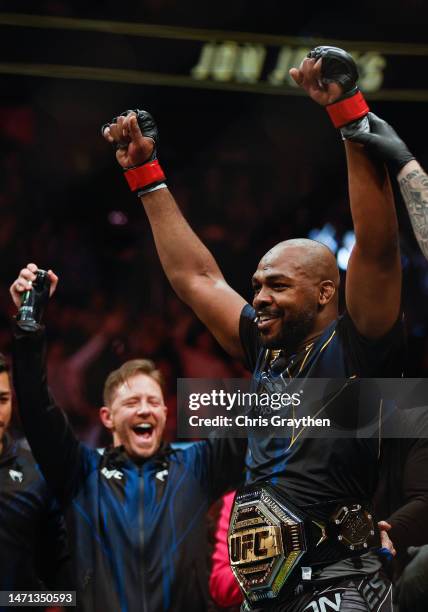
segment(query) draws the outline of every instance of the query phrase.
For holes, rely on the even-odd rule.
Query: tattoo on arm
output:
[[[421,169],[416,169],[401,178],[399,182],[402,195],[406,205],[417,241],[425,257],[428,259],[428,175]]]

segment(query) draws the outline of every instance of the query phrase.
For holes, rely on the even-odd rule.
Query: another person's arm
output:
[[[428,259],[428,176],[416,160],[412,160],[405,165],[400,171],[397,176],[401,191],[412,225],[415,236],[420,248],[426,259]]]
[[[424,255],[428,260],[428,176],[396,132],[388,123],[377,117],[373,113],[369,113],[370,133],[359,133],[352,137],[353,141],[363,144],[372,155],[380,161],[386,163],[392,177],[397,178],[400,188],[412,225],[418,243]]]
[[[239,337],[239,318],[246,301],[229,286],[212,255],[194,232],[182,214],[170,191],[165,187],[144,194],[141,199],[152,229],[157,250],[164,270],[175,292],[195,313],[208,328],[227,352],[235,358],[242,358],[242,350]],[[142,134],[135,113],[125,117],[121,116],[104,130],[105,138],[110,142],[122,142],[116,154],[119,164],[124,168],[143,164],[150,156],[153,150],[153,141]]]
[[[402,442],[410,444],[404,465],[401,485],[402,491],[402,505],[387,519],[392,527],[389,535],[393,541],[399,554],[403,556],[409,546],[418,546],[428,544],[428,526],[427,522],[428,502],[428,481],[427,477],[428,461],[428,442],[425,437],[418,440],[407,440]]]
[[[13,358],[13,374],[19,409],[24,431],[34,456],[49,486],[61,502],[69,500],[75,492],[80,478],[86,465],[84,448],[74,435],[65,415],[56,405],[48,390],[46,368],[46,343],[45,332],[43,328],[36,332],[25,332],[16,325],[14,335]],[[15,304],[19,308],[22,294],[30,288],[38,267],[34,264],[30,264],[22,270],[19,277],[12,285],[10,291]],[[58,280],[56,276],[50,271],[52,293],[55,288]]]

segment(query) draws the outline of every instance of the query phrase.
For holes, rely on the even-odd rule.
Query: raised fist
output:
[[[156,159],[156,150],[158,139],[158,131],[153,118],[146,110],[127,110],[109,123],[102,126],[102,134],[107,141],[116,145],[116,158],[121,167],[125,169],[134,167]]]
[[[344,50],[337,47],[329,46],[320,46],[313,49],[308,55],[309,58],[322,59],[321,70],[321,79],[324,84],[335,83],[339,84],[342,88],[343,94],[353,94],[359,77],[358,70],[355,62],[351,55]]]
[[[294,68],[290,69],[290,75],[297,84],[308,93],[311,98],[320,105],[325,106],[333,103],[340,99],[344,92],[343,87],[338,81],[332,80],[326,80],[323,77],[323,56],[317,57],[309,55],[301,61],[300,68]]]
[[[329,46],[319,46],[310,51],[307,57],[303,60],[299,69],[294,68],[290,70],[291,77],[309,94],[312,99],[325,107],[335,127],[346,129],[341,133],[344,139],[357,132],[369,130],[368,122],[366,118],[369,108],[357,85],[358,75],[357,67],[351,55],[340,48]]]

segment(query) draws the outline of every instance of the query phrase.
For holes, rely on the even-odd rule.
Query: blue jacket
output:
[[[195,443],[183,450],[174,450],[166,444],[152,457],[138,465],[129,458],[122,447],[108,449],[102,454],[78,441],[71,429],[64,414],[55,404],[47,388],[46,377],[44,332],[27,333],[19,331],[15,333],[14,377],[24,429],[34,454],[47,480],[61,502],[66,516],[73,557],[79,610],[113,612],[204,611],[207,606],[207,561],[205,523],[205,513],[211,503],[229,488],[237,486],[242,476],[247,440],[212,440]]]

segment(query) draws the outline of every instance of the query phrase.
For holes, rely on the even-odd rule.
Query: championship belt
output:
[[[340,504],[336,501],[322,505],[328,512],[328,519],[324,521],[311,518],[305,513],[291,504],[269,486],[254,486],[237,493],[231,515],[228,536],[229,557],[232,571],[245,596],[248,609],[277,599],[285,583],[289,581],[290,588],[295,587],[300,580],[311,580],[312,566],[327,565],[365,552],[369,547],[378,545],[372,515],[359,503]]]

